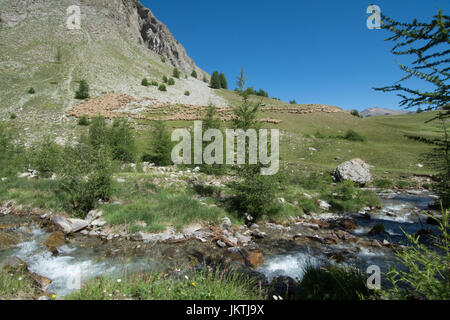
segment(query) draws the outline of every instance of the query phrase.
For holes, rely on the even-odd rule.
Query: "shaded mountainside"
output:
[[[79,80],[86,79],[91,87],[91,97],[110,92],[128,93],[137,96],[143,96],[147,94],[140,84],[143,77],[160,82],[163,75],[170,76],[175,65],[188,76],[194,69],[201,79],[208,74],[196,66],[183,47],[173,36],[167,27],[156,18],[151,11],[140,4],[138,0],[0,0],[0,117],[10,112],[37,111],[54,115],[55,110],[62,111],[77,103],[73,98]],[[81,9],[81,30],[70,30],[66,27],[67,15],[67,7],[77,4]],[[36,92],[33,96],[27,93],[32,86]]]

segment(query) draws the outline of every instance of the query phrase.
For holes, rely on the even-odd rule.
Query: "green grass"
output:
[[[136,275],[122,279],[116,279],[104,277],[95,279],[87,283],[80,291],[73,293],[66,297],[67,300],[121,300],[125,299],[142,300],[261,300],[265,298],[265,291],[258,288],[256,282],[236,273],[230,274],[225,274],[220,272],[212,273],[197,272],[191,275],[177,279],[166,277],[160,274],[146,275]]]
[[[163,190],[152,195],[137,197],[128,204],[118,205],[106,205],[102,206],[105,220],[112,225],[128,225],[131,232],[143,231],[152,232],[164,231],[168,226],[172,226],[179,230],[190,224],[203,222],[208,223],[217,224],[222,217],[226,216],[226,212],[220,208],[214,207],[207,207],[196,200],[183,193],[172,192]],[[146,227],[138,226],[137,222],[144,222],[148,225]]]
[[[0,270],[0,300],[31,300],[35,298],[38,291],[33,284],[33,281],[27,272],[23,270],[6,270],[2,269],[4,270]]]

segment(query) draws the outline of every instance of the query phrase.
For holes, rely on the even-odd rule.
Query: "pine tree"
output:
[[[450,61],[450,49],[443,50],[450,42],[449,37],[450,17],[443,15],[440,9],[437,14],[430,23],[419,22],[415,19],[410,23],[401,23],[387,17],[383,16],[383,28],[393,33],[391,37],[385,40],[395,42],[392,53],[399,56],[409,56],[413,57],[410,67],[399,63],[399,68],[407,74],[395,85],[374,89],[385,92],[399,92],[398,96],[402,98],[400,105],[406,108],[418,107],[427,111],[434,110],[439,110],[438,115],[429,121],[440,121],[443,129],[443,137],[430,142],[436,146],[433,152],[427,156],[432,167],[440,169],[440,181],[437,188],[442,200],[446,206],[450,206],[450,158],[448,121],[450,117],[449,88],[448,82],[450,74],[448,65]],[[425,91],[420,89],[414,89],[408,88],[399,83],[412,78],[417,78],[431,84],[434,90]]]
[[[79,88],[76,92],[75,98],[78,99],[83,100],[89,98],[89,86],[86,80],[81,80],[79,83]]]
[[[150,133],[151,139],[151,145],[148,158],[157,165],[164,166],[172,164],[171,155],[173,142],[171,141],[171,137],[165,123],[161,120],[158,120],[153,123],[152,128]]]
[[[219,77],[220,79],[220,87],[224,89],[228,89],[228,85],[227,80],[224,74],[225,73],[220,73]]]
[[[220,89],[221,87],[221,83],[220,76],[218,72],[219,71],[214,71],[211,78],[210,86],[215,89]]]

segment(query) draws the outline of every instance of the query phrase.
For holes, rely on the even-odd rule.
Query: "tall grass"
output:
[[[73,293],[65,298],[69,300],[112,300],[116,299],[153,300],[261,300],[265,298],[265,291],[259,288],[255,281],[236,273],[226,273],[218,271],[219,272],[197,272],[180,279],[170,278],[160,274],[144,275],[136,275],[119,280],[111,278],[103,277],[95,279],[86,284],[80,291]]]

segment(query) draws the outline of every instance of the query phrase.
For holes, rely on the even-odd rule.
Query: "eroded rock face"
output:
[[[372,177],[370,171],[370,166],[361,159],[357,158],[343,163],[336,168],[333,173],[333,180],[337,182],[350,181],[361,184],[362,186],[372,181]]]

